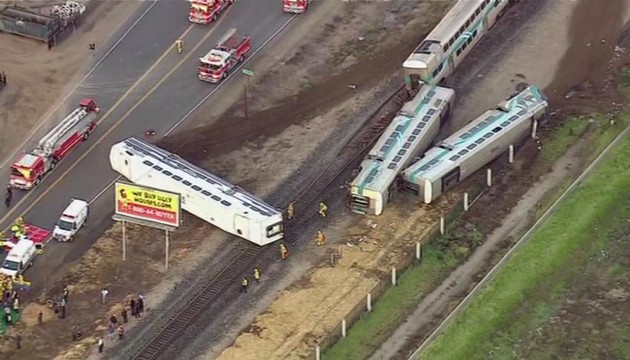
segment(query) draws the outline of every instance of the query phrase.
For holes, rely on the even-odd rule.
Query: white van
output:
[[[57,240],[62,242],[71,241],[76,233],[86,224],[89,212],[89,207],[86,201],[78,199],[72,199],[71,203],[68,206],[63,212],[53,231],[53,237]]]
[[[36,247],[33,241],[26,239],[22,239],[10,250],[0,269],[0,273],[10,276],[18,275],[24,272],[28,267],[32,266],[36,253]]]

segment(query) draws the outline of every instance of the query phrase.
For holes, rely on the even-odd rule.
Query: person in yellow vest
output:
[[[23,217],[22,218],[21,216],[16,219],[15,224],[16,225],[20,228],[21,233],[25,235],[27,234],[26,228]]]
[[[240,292],[247,293],[247,288],[249,284],[249,279],[247,277],[243,277],[242,281],[241,282],[241,288]]]
[[[262,274],[261,271],[259,267],[255,267],[253,271],[253,277],[257,284],[258,282],[259,284],[260,280]]]
[[[289,254],[288,251],[288,250],[285,244],[281,243],[280,246],[280,251],[281,259],[283,260],[287,259]]]
[[[13,237],[17,240],[21,239],[22,235],[20,228],[18,225],[15,224],[11,226],[11,231],[13,235]]]
[[[2,249],[6,246],[7,240],[8,240],[6,235],[4,231],[0,231],[0,249]]]
[[[294,217],[295,213],[295,209],[294,204],[292,201],[288,206],[287,211],[287,218],[290,220]]]
[[[326,243],[326,237],[321,230],[317,232],[316,241],[316,245],[319,246],[324,246]]]
[[[182,39],[177,39],[175,43],[177,50],[178,54],[182,54],[183,52],[184,43]]]
[[[323,201],[319,203],[319,209],[318,213],[323,217],[325,217],[327,216],[328,206]]]

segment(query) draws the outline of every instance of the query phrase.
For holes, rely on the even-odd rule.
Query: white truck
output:
[[[89,206],[86,201],[78,199],[72,199],[69,205],[63,212],[53,231],[53,238],[61,242],[65,242],[72,241],[77,232],[86,224],[89,213]]]
[[[34,242],[28,239],[22,239],[10,250],[0,269],[0,273],[13,277],[21,274],[28,268],[32,266],[37,252],[36,246]]]

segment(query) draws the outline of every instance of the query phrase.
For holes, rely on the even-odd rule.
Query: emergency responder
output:
[[[295,210],[294,203],[292,202],[288,205],[287,210],[287,217],[290,221],[294,216],[295,214]]]
[[[6,235],[4,231],[0,231],[0,249],[4,248],[6,246],[7,240],[8,240]]]
[[[327,216],[328,206],[323,201],[319,203],[319,209],[318,213],[323,217],[325,217]]]
[[[15,224],[11,226],[11,229],[10,229],[13,235],[13,236],[16,240],[20,240],[23,235],[20,230],[21,230],[19,226]]]
[[[319,246],[324,246],[326,242],[326,237],[321,230],[317,232],[316,241],[316,245]]]
[[[183,52],[184,43],[182,39],[177,39],[175,43],[177,50],[178,54],[182,54]]]
[[[89,45],[89,49],[92,56],[94,56],[96,51],[96,47],[95,43],[90,43]]]
[[[5,201],[5,205],[7,208],[10,207],[12,200],[12,194],[13,196],[12,188],[9,186],[7,186],[6,190]]]
[[[260,280],[262,274],[261,271],[259,267],[255,267],[253,271],[253,277],[257,284],[258,282],[259,284]]]
[[[247,288],[249,284],[249,279],[247,277],[243,277],[242,281],[241,282],[241,287],[240,292],[243,293],[247,293]]]
[[[280,251],[281,259],[284,260],[288,258],[289,252],[288,254],[288,249],[285,244],[281,243],[280,244]]]
[[[16,219],[15,224],[16,225],[20,228],[20,232],[24,235],[26,235],[26,228],[23,217],[22,218],[21,216]]]

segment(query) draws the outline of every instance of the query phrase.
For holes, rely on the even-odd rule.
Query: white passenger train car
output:
[[[455,96],[453,90],[435,86],[426,86],[411,101],[406,103],[379,139],[376,144],[361,164],[359,173],[351,184],[349,199],[351,210],[356,213],[380,215],[384,207],[397,188],[396,179],[400,171],[413,162],[415,158],[428,148],[439,132],[441,123],[448,117]]]
[[[511,0],[458,0],[441,21],[425,39],[418,46],[403,64],[404,77],[406,85],[409,90],[417,89],[421,84],[438,84],[446,77],[450,75],[470,51],[491,28],[508,5]]]
[[[429,204],[440,195],[490,162],[506,151],[510,145],[516,145],[531,133],[534,123],[547,115],[549,106],[546,98],[540,89],[534,86],[528,88],[502,103],[494,110],[489,110],[457,132],[446,139],[437,147],[433,148],[426,153],[423,159],[403,171],[401,175],[403,188],[407,191],[421,197],[425,203]]]
[[[220,228],[225,231],[261,246],[283,239],[283,214],[257,197],[182,159],[178,156],[146,142],[135,138],[130,138],[112,146],[110,152],[110,164],[114,170],[134,183],[181,194],[182,209]]]

